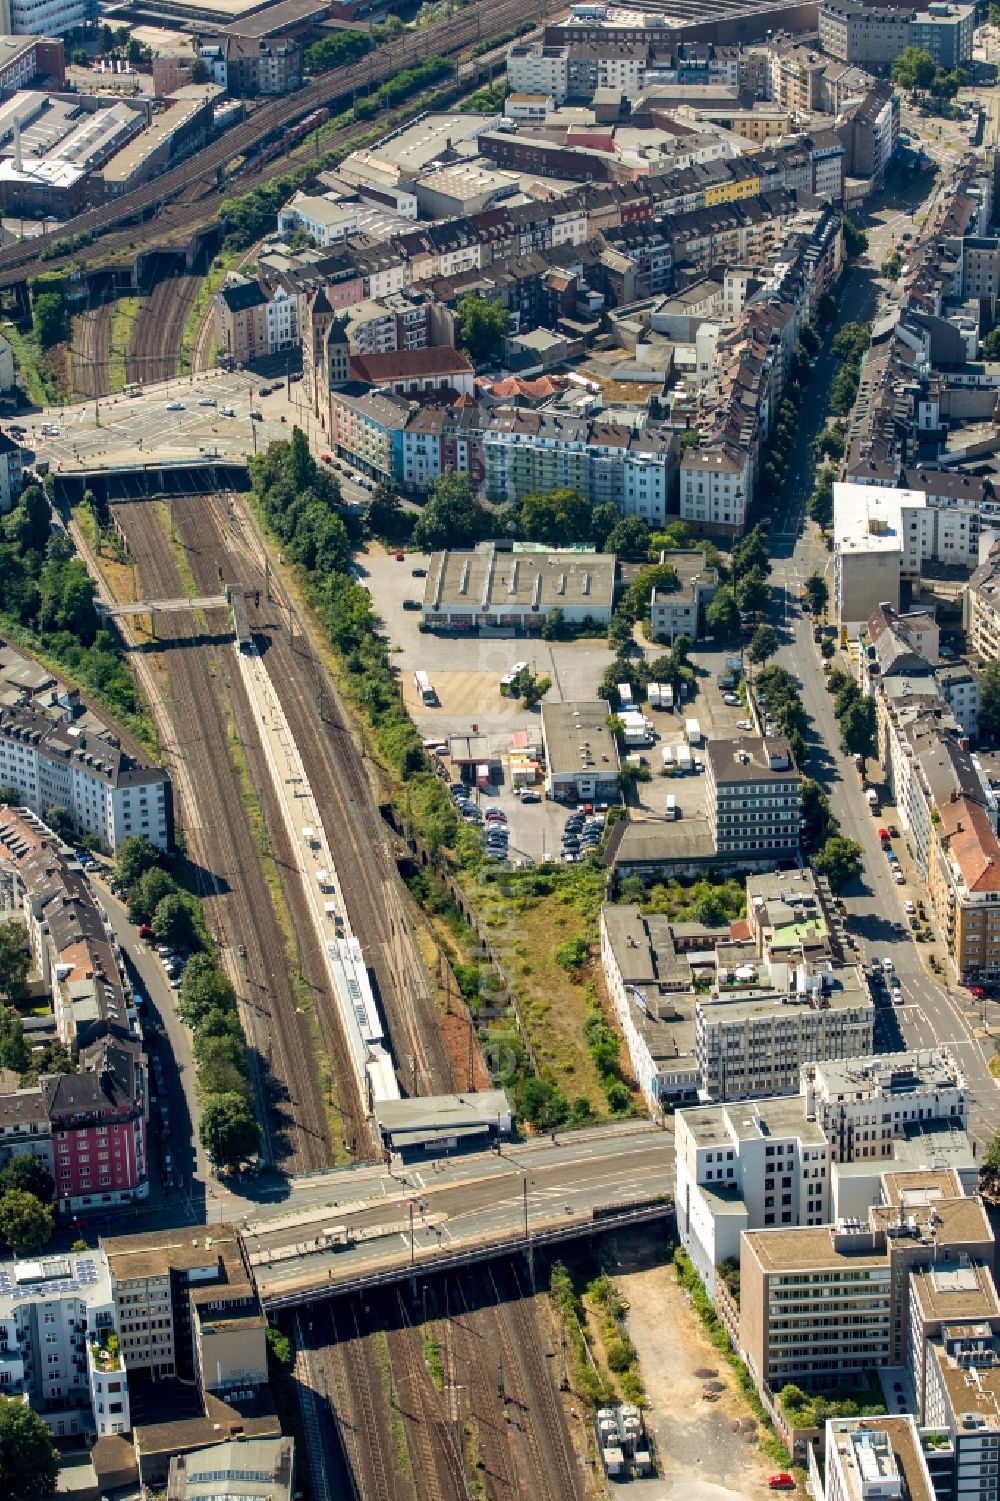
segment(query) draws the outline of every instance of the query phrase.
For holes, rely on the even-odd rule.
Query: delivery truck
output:
[[[693,746],[700,745],[702,741],[702,733],[699,721],[695,718],[685,718],[685,736],[688,744]]]

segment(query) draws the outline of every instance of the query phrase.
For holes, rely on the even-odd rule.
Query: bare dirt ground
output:
[[[640,1356],[640,1370],[648,1394],[647,1426],[654,1438],[660,1473],[655,1480],[630,1482],[627,1493],[636,1501],[762,1501],[767,1494],[767,1476],[775,1469],[755,1445],[756,1426],[727,1364],[706,1338],[699,1321],[667,1263],[650,1267],[649,1247],[638,1242],[627,1248],[621,1240],[615,1245],[620,1264],[605,1262],[629,1305],[628,1328]]]

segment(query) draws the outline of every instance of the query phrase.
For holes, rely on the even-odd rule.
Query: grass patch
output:
[[[2,332],[11,344],[18,373],[18,381],[31,403],[39,407],[60,405],[66,396],[59,382],[35,336],[31,333],[23,333],[11,323],[4,323]]]
[[[423,1352],[424,1362],[436,1391],[441,1394],[444,1388],[444,1372],[441,1354],[440,1346],[432,1332],[428,1330],[424,1335],[423,1344]]]
[[[222,251],[213,261],[212,265],[201,283],[190,311],[185,321],[180,343],[178,371],[182,375],[190,373],[192,351],[202,321],[210,305],[228,273],[242,257],[243,251]]]
[[[108,386],[113,393],[123,390],[126,380],[126,356],[140,304],[139,296],[129,295],[117,298],[112,312],[108,352]]]
[[[156,501],[152,503],[158,520],[170,543],[171,550],[178,572],[181,586],[184,596],[189,599],[197,597],[199,591],[183,544],[177,535],[173,522],[173,515],[171,503],[167,501]]]
[[[1000,1079],[1000,1052],[996,1052],[991,1058],[988,1065],[991,1075],[995,1078]]]
[[[396,1469],[403,1478],[409,1480],[413,1478],[413,1474],[403,1421],[400,1412],[398,1390],[394,1380],[386,1333],[378,1329],[370,1336],[390,1419],[390,1429],[393,1441]]]

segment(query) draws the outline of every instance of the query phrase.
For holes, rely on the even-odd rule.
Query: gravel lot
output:
[[[650,1404],[645,1419],[655,1438],[661,1474],[655,1480],[630,1482],[621,1492],[633,1501],[763,1501],[768,1494],[767,1477],[774,1467],[736,1426],[749,1415],[726,1362],[705,1337],[700,1322],[667,1265],[649,1268],[650,1247],[637,1240],[632,1251],[623,1254],[619,1265],[608,1266],[630,1308],[627,1327],[640,1355],[640,1367]],[[707,1370],[727,1388],[714,1402],[707,1400]]]

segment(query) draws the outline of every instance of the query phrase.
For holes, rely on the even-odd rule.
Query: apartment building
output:
[[[911,1174],[906,1182],[886,1183],[887,1202],[870,1210],[867,1224],[852,1222],[816,1227],[748,1230],[742,1234],[739,1339],[741,1350],[758,1385],[775,1393],[790,1381],[808,1390],[828,1390],[854,1381],[861,1372],[904,1362],[909,1345],[910,1274],[914,1268],[963,1260],[992,1268],[994,1239],[983,1207],[979,1199],[940,1196],[941,1179],[933,1179],[930,1193],[920,1185],[929,1175]]]
[[[745,528],[748,505],[753,493],[754,467],[751,453],[728,444],[704,446],[689,446],[681,456],[679,466],[679,513],[696,535],[740,536]]]
[[[963,984],[1000,975],[1000,841],[988,809],[970,797],[961,796],[937,808],[938,821],[934,821],[929,859],[928,888],[937,924],[947,943],[949,955]]]
[[[568,47],[551,47],[538,43],[517,44],[509,49],[507,56],[507,80],[510,91],[515,94],[541,94],[553,99],[557,108],[566,102],[569,92],[570,54]]]
[[[126,1432],[131,1428],[127,1376],[123,1359],[109,1337],[118,1333],[107,1257],[97,1249],[0,1264],[0,1395],[23,1401],[48,1423],[55,1440],[94,1439]]]
[[[963,622],[967,631],[970,646],[982,661],[987,662],[1000,658],[1000,548],[991,548],[987,557],[974,571],[964,592]]]
[[[954,1330],[947,1328],[927,1348],[926,1377],[921,1391],[924,1425],[943,1438],[942,1480],[953,1495],[995,1501],[1000,1470],[1000,1341],[988,1321],[978,1326],[961,1321]]]
[[[704,1091],[715,1100],[749,1099],[799,1090],[802,1065],[808,1061],[870,1057],[874,1049],[874,1004],[858,968],[799,960],[766,962],[749,958],[738,949],[724,967],[725,950],[718,950],[718,984],[711,996],[698,999],[695,1008],[695,1049]]]
[[[23,484],[23,468],[20,445],[16,443],[4,433],[0,433],[0,515],[6,514],[17,504]],[[13,385],[13,356],[8,343],[6,350],[0,350],[0,389],[7,390]],[[10,372],[10,385],[4,384]]]
[[[281,210],[278,217],[278,229],[285,234],[300,230],[311,236],[318,248],[328,248],[345,240],[348,236],[357,232],[359,223],[357,204],[340,202],[331,196],[319,196],[298,192]]]
[[[743,1232],[775,1225],[823,1225],[829,1216],[829,1149],[821,1127],[805,1115],[801,1098],[789,1099],[761,1099],[735,1106],[723,1104],[680,1110],[675,1115],[676,1186],[675,1200],[679,1235],[710,1295],[714,1297],[716,1268],[724,1260],[740,1261]]]
[[[236,1235],[231,1226],[212,1226],[212,1232],[180,1236],[173,1230],[104,1237],[101,1242],[111,1275],[117,1327],[123,1356],[130,1372],[147,1372],[153,1380],[173,1377],[191,1381],[195,1373],[195,1353],[191,1295],[194,1290],[229,1289],[243,1301],[249,1289]]]
[[[945,0],[931,0],[925,11],[915,11],[911,23],[911,45],[930,53],[938,67],[948,72],[972,60],[977,8],[972,4],[952,4]]]
[[[886,1157],[891,1142],[900,1138],[916,1124],[944,1120],[966,1129],[968,1122],[968,1085],[957,1063],[948,1050],[930,1049],[852,1060],[821,1060],[804,1064],[801,1073],[801,1087],[808,1115],[816,1119],[830,1144],[832,1162]]]
[[[935,1383],[931,1372],[937,1361],[937,1353],[943,1346],[951,1356],[961,1349],[963,1362],[986,1364],[985,1350],[1000,1350],[1000,1304],[991,1266],[962,1257],[959,1261],[943,1260],[910,1271],[909,1343],[907,1365],[912,1377],[918,1415],[925,1420],[927,1416],[929,1391]]]
[[[298,299],[283,286],[278,286],[272,291],[265,290],[256,280],[229,281],[215,297],[214,310],[217,343],[231,360],[239,364],[297,346],[301,340]]]
[[[711,740],[705,749],[707,812],[711,835],[719,856],[735,858],[773,850],[776,859],[794,853],[799,847],[800,774],[794,763],[787,740],[780,736],[764,737],[746,736],[738,740]]]
[[[819,8],[819,48],[831,57],[864,67],[889,65],[911,43],[912,9],[865,5],[859,0],[821,0]]]
[[[97,0],[6,0],[0,11],[0,31],[8,36],[59,37],[96,24],[98,17]]]

